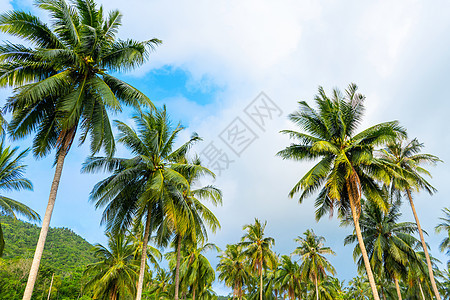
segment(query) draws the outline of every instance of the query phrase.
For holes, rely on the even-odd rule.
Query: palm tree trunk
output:
[[[61,176],[64,162],[67,154],[67,150],[60,150],[60,152],[57,159],[54,176],[50,191],[48,203],[42,225],[32,264],[23,298],[23,300],[30,300],[33,292],[34,287],[38,272],[39,267],[43,252],[51,218],[54,207]]]
[[[397,277],[394,276],[394,281],[398,297],[399,300],[402,300],[401,292],[398,281]]]
[[[141,300],[142,296],[144,278],[145,270],[147,255],[147,249],[150,232],[151,214],[151,206],[149,202],[148,207],[147,218],[145,226],[144,233],[142,251],[141,257],[140,268],[138,284],[137,289],[136,300]]]
[[[261,262],[260,271],[260,300],[264,299],[262,298],[263,296],[263,279],[262,264]]]
[[[316,300],[319,300],[319,294],[318,287],[317,274],[315,274],[315,282],[316,296]]]
[[[181,237],[182,236],[178,235],[177,240],[177,259],[176,264],[175,283],[175,295],[174,299],[177,300],[179,299],[178,295],[179,291],[179,280],[180,282],[179,275],[180,270],[181,254]]]
[[[419,287],[422,297],[423,300],[425,300],[425,297],[422,287],[420,280],[418,280]]]
[[[50,284],[49,291],[48,295],[47,300],[50,300],[51,292],[52,287],[54,278],[54,272],[52,275],[51,282]]]
[[[192,300],[195,300],[195,296],[196,288],[194,284],[193,291]]]
[[[355,228],[356,233],[363,258],[366,270],[374,299],[376,300],[380,300],[379,297],[374,278],[371,268],[370,263],[364,243],[362,236],[361,231],[359,224],[359,220],[356,214],[355,208],[352,206],[351,208],[353,220],[354,220]]]
[[[381,288],[381,293],[384,300],[388,300],[386,298],[386,295],[383,288]]]
[[[356,233],[359,245],[363,258],[370,286],[373,294],[374,300],[380,300],[373,274],[365,245],[363,240],[359,223],[359,217],[356,210],[355,203],[353,198],[354,190],[352,190],[351,183],[347,180],[347,188],[349,197],[352,216],[354,223]],[[357,183],[353,183],[353,185],[357,185]],[[355,187],[358,189],[359,191],[359,187]]]
[[[434,277],[431,261],[428,253],[428,249],[425,242],[419,220],[416,212],[411,193],[409,189],[406,189],[406,190],[413,213],[418,229],[422,245],[426,258],[429,274],[430,279],[431,283],[435,296],[437,300],[441,300],[441,298],[438,290],[436,284]]]

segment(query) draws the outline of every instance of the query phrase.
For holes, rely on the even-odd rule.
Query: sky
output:
[[[448,123],[450,104],[448,92],[450,63],[450,3],[446,1],[264,1],[181,1],[97,0],[108,10],[118,8],[123,14],[123,23],[118,37],[140,40],[159,38],[164,42],[151,55],[148,63],[131,73],[117,75],[147,94],[158,107],[165,104],[174,122],[180,121],[187,128],[180,137],[180,143],[196,132],[205,140],[192,150],[206,159],[219,156],[223,168],[214,183],[223,191],[223,206],[212,209],[221,222],[222,229],[209,239],[223,249],[227,243],[237,243],[243,234],[242,226],[254,222],[254,217],[267,221],[266,234],[276,239],[276,253],[289,254],[296,248],[294,239],[310,228],[326,238],[326,244],[334,249],[337,255],[330,258],[339,278],[348,280],[357,273],[351,254],[354,247],[342,245],[344,237],[351,233],[351,228],[340,227],[338,220],[325,217],[317,223],[314,218],[314,198],[306,199],[301,205],[287,193],[312,164],[282,161],[274,154],[290,144],[289,138],[278,133],[281,129],[294,128],[287,118],[301,100],[311,103],[320,85],[330,93],[333,88],[345,89],[352,81],[366,97],[366,115],[360,129],[385,121],[398,120],[407,129],[410,138],[417,137],[425,146],[424,152],[439,156],[444,162],[431,169],[433,176],[431,182],[439,191],[433,196],[424,193],[414,194],[416,206],[423,228],[431,234],[428,238],[432,254],[444,262],[448,260],[437,248],[444,235],[433,234],[443,207],[449,206],[450,176],[447,165],[450,160],[450,136]],[[105,174],[80,174],[81,165],[90,152],[86,145],[71,150],[65,164],[51,226],[70,228],[92,243],[105,243],[104,228],[99,226],[101,215],[88,201],[89,193],[96,182],[104,178]],[[51,156],[37,161],[30,156],[25,160],[28,165],[27,175],[33,182],[35,191],[10,194],[44,215],[53,173]],[[31,11],[47,21],[47,16],[35,8],[30,0],[0,1],[1,12],[12,8]],[[402,206],[403,220],[414,221],[407,203]],[[237,129],[246,131],[245,138],[234,139],[229,133]],[[0,90],[0,105],[4,102],[11,90]],[[23,149],[29,146],[30,138],[13,144]],[[228,293],[228,289],[218,283],[214,288],[220,293]],[[129,120],[131,111],[111,118]],[[213,253],[209,255],[214,266],[218,262]],[[16,40],[1,34],[0,40]],[[117,155],[128,155],[122,148]]]

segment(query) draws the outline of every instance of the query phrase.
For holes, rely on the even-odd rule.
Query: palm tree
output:
[[[0,190],[9,191],[32,190],[33,187],[31,181],[30,181],[24,177],[26,166],[22,164],[22,159],[26,156],[29,151],[27,150],[18,153],[18,147],[13,148],[5,146],[3,137],[1,137],[0,144]],[[5,215],[12,216],[16,219],[16,214],[23,216],[32,221],[40,221],[39,214],[27,206],[6,196],[0,195],[0,214]],[[0,223],[0,257],[2,256],[5,244],[2,228]]]
[[[277,260],[277,256],[270,248],[275,244],[275,240],[270,237],[264,237],[264,232],[267,222],[262,223],[257,219],[255,217],[255,223],[246,225],[242,228],[247,231],[242,238],[240,245],[245,249],[244,252],[248,258],[253,269],[256,271],[260,278],[260,282],[259,286],[260,292],[260,300],[263,300],[263,277],[264,271],[268,268],[273,268],[276,264]]]
[[[360,219],[360,224],[364,243],[367,247],[372,268],[376,271],[376,275],[390,279],[394,281],[397,292],[398,299],[402,299],[399,283],[400,278],[406,278],[407,274],[407,269],[410,262],[418,259],[413,247],[420,242],[412,235],[418,230],[416,224],[408,222],[397,222],[401,216],[400,210],[401,202],[397,201],[393,202],[387,213],[384,212],[373,203],[366,201],[363,206],[363,210]],[[361,258],[361,251],[358,245],[356,245],[353,252],[354,260],[358,259],[358,266],[360,270],[363,268],[363,262]],[[357,238],[355,233],[346,237],[344,243],[346,245],[356,242]]]
[[[200,299],[206,291],[210,288],[215,278],[215,272],[207,258],[202,254],[209,250],[221,251],[218,247],[211,243],[209,243],[199,247],[195,245],[189,245],[185,248],[183,260],[181,266],[181,276],[185,278],[186,284],[190,287],[192,300],[195,300],[197,295]]]
[[[431,196],[436,190],[422,175],[426,175],[431,176],[429,172],[420,165],[427,164],[434,165],[441,160],[433,155],[420,153],[424,145],[415,139],[404,144],[398,139],[388,144],[386,148],[382,150],[380,159],[386,166],[392,170],[393,176],[391,187],[393,193],[405,192],[408,198],[418,229],[421,242],[427,261],[429,275],[435,296],[439,300],[441,299],[435,281],[431,262],[421,226],[417,215],[412,196],[412,191],[422,189],[428,192]]]
[[[169,291],[171,287],[172,283],[171,278],[172,278],[171,273],[163,269],[159,269],[156,276],[153,280],[150,286],[149,293],[154,296],[155,300],[165,299],[169,299]]]
[[[244,254],[242,246],[238,244],[232,244],[226,246],[226,250],[219,256],[220,261],[217,267],[217,271],[219,272],[218,280],[224,281],[225,285],[233,289],[233,297],[235,298],[242,299],[243,295],[243,287],[246,283],[250,275],[247,269],[246,262],[246,257]]]
[[[83,164],[82,172],[93,172],[105,170],[112,172],[110,176],[96,184],[91,194],[91,201],[95,202],[96,208],[105,207],[102,222],[106,223],[108,229],[114,232],[127,230],[135,220],[145,223],[138,288],[136,299],[141,300],[148,240],[154,227],[167,222],[178,225],[178,230],[182,232],[187,230],[186,212],[180,204],[184,198],[176,191],[183,187],[188,189],[189,183],[187,179],[175,169],[184,170],[198,169],[205,173],[212,173],[201,166],[179,163],[180,157],[184,157],[191,145],[200,139],[195,134],[190,140],[175,150],[174,144],[178,135],[183,129],[180,124],[172,129],[165,107],[152,114],[146,113],[135,115],[133,119],[137,126],[137,131],[121,121],[115,121],[119,132],[118,141],[131,151],[134,156],[129,158],[91,157]],[[184,217],[183,221],[180,216]]]
[[[86,284],[85,288],[93,290],[94,299],[107,299],[111,300],[128,299],[136,294],[136,285],[137,271],[139,267],[138,261],[134,259],[135,248],[130,238],[121,233],[113,234],[109,232],[106,234],[108,238],[108,248],[98,244],[93,247],[94,254],[98,261],[86,267],[85,275],[92,277]]]
[[[447,255],[450,255],[450,209],[448,208],[441,209],[445,215],[445,217],[438,218],[442,221],[442,222],[435,227],[436,232],[439,233],[443,230],[447,235],[442,241],[440,245],[440,251],[442,252],[446,251]]]
[[[292,260],[289,256],[283,255],[281,258],[281,262],[279,267],[276,273],[276,277],[275,281],[279,284],[281,290],[287,292],[289,299],[293,300],[294,299],[301,298],[302,290],[300,279],[301,274],[300,273],[300,267],[297,262]]]
[[[184,226],[184,229],[177,225],[179,221],[172,224],[176,234],[177,259],[175,277],[175,300],[178,296],[179,275],[180,265],[181,243],[181,238],[184,237],[189,241],[193,243],[203,243],[207,241],[207,227],[214,233],[220,228],[220,223],[213,213],[202,203],[202,200],[210,201],[215,206],[222,204],[222,193],[217,187],[210,185],[198,187],[200,181],[205,175],[209,175],[215,177],[214,173],[201,166],[200,158],[196,157],[191,161],[185,156],[179,158],[178,163],[172,167],[186,178],[188,185],[179,185],[176,190],[178,197],[183,201],[178,201],[183,217],[187,222],[188,226]],[[186,169],[187,165],[193,166]]]
[[[161,42],[156,39],[141,42],[129,39],[124,41],[116,38],[122,16],[116,9],[104,17],[102,7],[98,8],[94,0],[77,0],[70,4],[63,0],[36,0],[36,6],[50,14],[50,27],[32,14],[21,11],[11,11],[0,15],[0,31],[22,39],[32,47],[10,43],[0,46],[0,87],[15,87],[12,96],[8,98],[5,109],[13,114],[8,130],[13,139],[22,138],[34,132],[33,151],[36,157],[46,156],[52,149],[56,149],[55,172],[50,191],[49,199],[24,296],[26,300],[31,298],[48,230],[65,159],[79,129],[81,145],[90,135],[90,147],[93,154],[103,149],[109,156],[114,152],[115,146],[107,111],[121,111],[122,104],[139,108],[141,106],[151,107],[152,103],[146,96],[133,87],[108,73],[131,70],[141,65],[148,59],[149,51]]]
[[[304,237],[299,237],[294,240],[300,244],[300,246],[296,248],[292,254],[301,256],[302,263],[300,266],[300,273],[303,280],[307,280],[310,279],[315,284],[315,289],[316,299],[319,299],[319,289],[318,291],[319,282],[323,279],[327,277],[327,271],[334,275],[336,270],[324,256],[326,254],[336,255],[329,247],[324,247],[325,237],[315,235],[314,231],[309,229],[304,233]]]
[[[356,277],[349,281],[348,298],[348,299],[363,300],[368,300],[370,296],[371,290],[370,284],[368,284],[367,279],[363,277],[359,276]]]
[[[305,101],[299,102],[299,110],[289,115],[290,120],[307,133],[287,129],[282,132],[299,141],[276,154],[285,159],[292,159],[298,161],[322,159],[313,168],[304,175],[289,193],[292,198],[296,193],[301,192],[300,203],[308,196],[320,189],[316,201],[316,218],[319,219],[328,212],[332,215],[336,207],[341,218],[351,212],[360,246],[362,250],[365,265],[372,291],[375,300],[379,300],[375,282],[359,226],[359,216],[361,209],[360,199],[363,194],[381,207],[386,208],[381,192],[381,188],[377,186],[376,179],[388,180],[383,168],[373,157],[374,148],[394,139],[399,135],[406,135],[396,121],[378,124],[356,134],[355,132],[362,119],[364,111],[363,101],[365,97],[357,92],[357,85],[351,83],[344,97],[338,89],[334,90],[331,99],[326,95],[322,87],[319,88],[319,94],[315,98],[318,109],[311,108]]]

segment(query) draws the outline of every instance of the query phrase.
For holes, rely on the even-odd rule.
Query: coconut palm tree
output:
[[[47,234],[65,159],[77,133],[80,133],[80,145],[90,136],[90,147],[93,154],[103,149],[109,156],[114,152],[115,146],[107,111],[120,112],[122,105],[151,107],[152,103],[144,94],[125,82],[108,73],[131,70],[141,65],[147,60],[149,53],[160,41],[156,39],[141,41],[116,39],[116,35],[121,24],[122,13],[114,9],[105,17],[101,6],[100,9],[93,0],[78,0],[68,3],[64,0],[36,0],[36,6],[50,15],[50,26],[28,12],[18,11],[10,11],[0,15],[0,31],[22,39],[30,46],[8,43],[0,46],[0,87],[15,87],[13,94],[9,97],[5,106],[6,111],[12,112],[12,119],[9,125],[9,134],[16,139],[35,133],[33,144],[33,153],[38,157],[46,156],[51,150],[56,149],[55,172],[50,191],[49,199],[27,284],[24,299],[29,300],[32,294]]]
[[[366,300],[370,299],[371,288],[366,278],[359,276],[358,276],[349,281],[348,295],[348,299],[362,300]]]
[[[302,262],[300,266],[300,275],[303,280],[311,280],[315,287],[316,299],[319,299],[319,289],[318,291],[319,284],[323,279],[327,277],[327,272],[335,275],[335,269],[324,256],[327,254],[336,255],[329,247],[324,247],[325,237],[315,235],[314,231],[309,229],[304,233],[304,237],[298,237],[295,241],[301,245],[294,250],[293,255],[300,255]]]
[[[381,188],[377,186],[377,180],[381,179],[388,180],[383,167],[374,159],[373,154],[375,148],[395,139],[399,135],[405,135],[404,131],[396,121],[378,124],[356,134],[356,129],[362,120],[364,109],[363,102],[365,97],[357,92],[356,84],[351,84],[343,96],[339,90],[335,89],[330,99],[321,86],[315,99],[318,109],[311,108],[305,101],[299,102],[299,110],[289,115],[290,120],[304,131],[285,130],[281,132],[298,141],[276,154],[284,159],[299,161],[321,160],[302,177],[289,193],[292,198],[296,193],[301,192],[299,200],[300,203],[307,197],[319,190],[316,202],[316,218],[319,219],[328,212],[332,215],[337,208],[340,218],[351,213],[362,252],[366,269],[373,295],[375,300],[379,300],[375,282],[359,226],[359,216],[361,209],[360,199],[363,193],[369,199],[385,209],[387,205],[382,197]]]
[[[429,275],[435,296],[439,300],[441,299],[435,280],[431,261],[428,252],[428,248],[424,238],[423,233],[415,207],[412,195],[413,191],[424,190],[432,195],[436,190],[422,175],[432,176],[429,172],[421,166],[424,164],[429,164],[434,165],[441,160],[434,155],[421,153],[421,149],[425,146],[416,139],[414,139],[404,144],[401,139],[398,139],[388,144],[386,148],[381,151],[380,160],[384,165],[392,170],[393,177],[391,185],[392,193],[396,193],[399,197],[400,192],[405,192],[408,199],[418,228],[421,242],[427,261]]]
[[[138,273],[139,261],[134,259],[135,248],[130,238],[121,233],[112,234],[110,232],[106,234],[108,238],[108,248],[98,244],[93,247],[94,254],[98,261],[87,266],[85,273],[86,276],[90,276],[90,280],[86,284],[85,288],[93,290],[94,299],[114,300],[125,299],[131,299],[136,293],[136,281]]]
[[[275,244],[275,240],[270,237],[264,237],[264,232],[267,222],[262,223],[257,219],[255,217],[255,223],[246,225],[242,228],[247,231],[242,238],[240,245],[245,249],[244,252],[248,259],[252,268],[258,275],[260,279],[259,287],[260,293],[260,300],[263,300],[263,277],[264,271],[268,268],[273,269],[277,261],[277,256],[270,248]]]
[[[221,251],[215,244],[208,243],[199,247],[195,245],[188,245],[185,248],[183,260],[180,267],[181,269],[181,276],[185,279],[186,283],[190,288],[190,293],[193,300],[195,300],[197,295],[201,300],[204,293],[209,289],[215,279],[215,272],[207,258],[204,255],[205,252],[210,250]]]
[[[280,265],[276,273],[276,277],[275,281],[279,284],[281,290],[287,293],[290,300],[301,298],[299,295],[301,296],[302,292],[300,267],[296,261],[292,261],[291,257],[286,255],[282,255]]]
[[[153,228],[163,223],[177,224],[178,231],[182,233],[186,231],[189,224],[187,219],[186,205],[179,189],[183,188],[188,189],[190,184],[185,177],[174,169],[174,165],[179,170],[199,169],[201,172],[213,174],[208,170],[200,166],[179,163],[180,157],[184,157],[191,145],[200,139],[195,135],[187,142],[175,150],[174,144],[178,135],[184,128],[179,124],[173,129],[170,122],[165,107],[152,114],[144,113],[135,115],[133,119],[137,127],[137,131],[123,122],[115,121],[118,131],[118,141],[131,151],[134,156],[129,158],[89,157],[82,167],[82,172],[95,172],[105,170],[112,172],[110,176],[96,184],[91,194],[91,201],[95,203],[96,208],[105,207],[102,222],[106,223],[108,229],[114,232],[127,230],[137,220],[145,224],[141,260],[141,266],[136,299],[141,299],[148,240]]]
[[[2,136],[0,139],[0,190],[5,191],[9,191],[32,190],[33,187],[31,181],[24,177],[26,166],[22,164],[22,161],[29,151],[27,150],[20,152],[17,147],[13,148],[4,144],[4,139]],[[40,221],[39,214],[27,206],[17,201],[3,195],[0,195],[0,214],[14,217],[15,219],[19,215],[33,221]],[[0,223],[0,257],[2,256],[5,244],[2,228]]]
[[[171,298],[169,296],[169,291],[171,287],[172,283],[172,279],[171,272],[167,271],[163,269],[159,269],[155,278],[153,279],[149,289],[149,293],[153,296],[154,296],[155,300],[167,299]]]
[[[399,283],[399,279],[407,277],[407,271],[410,261],[416,260],[417,258],[414,248],[419,242],[412,234],[417,233],[417,227],[415,223],[405,222],[397,222],[401,216],[400,210],[401,202],[397,201],[393,202],[387,213],[381,210],[378,206],[371,202],[366,201],[363,206],[360,222],[364,243],[367,247],[372,268],[376,271],[376,275],[393,280],[396,288],[398,299],[402,299]],[[358,245],[356,245],[353,252],[354,260],[358,259],[358,265],[360,272],[364,267],[361,255],[361,251]],[[353,234],[346,237],[344,241],[345,245],[353,243],[357,241],[357,235]],[[351,222],[351,218],[347,221]]]
[[[450,210],[449,208],[445,208],[441,210],[445,215],[445,217],[441,217],[439,218],[442,222],[435,227],[436,232],[439,233],[443,230],[446,234],[446,236],[442,241],[440,245],[440,251],[442,252],[446,252],[447,255],[450,255]]]
[[[244,254],[242,246],[238,244],[232,244],[226,246],[226,250],[219,256],[220,260],[217,269],[219,273],[218,279],[224,282],[226,286],[233,288],[233,298],[237,298],[240,300],[244,295],[243,291],[243,287],[246,283],[250,275],[246,263],[246,257]]]
[[[202,186],[198,186],[201,180],[206,174],[214,178],[215,174],[202,166],[200,160],[197,156],[191,161],[185,156],[178,159],[178,165],[173,166],[174,170],[178,171],[187,180],[188,185],[178,186],[177,191],[182,201],[179,202],[183,217],[187,221],[189,225],[185,226],[186,230],[181,230],[177,224],[179,221],[172,226],[175,230],[176,241],[177,245],[177,258],[175,280],[175,297],[177,297],[177,289],[179,282],[179,278],[181,246],[181,238],[183,237],[195,244],[198,243],[202,244],[206,242],[208,238],[207,229],[210,229],[214,233],[220,228],[220,224],[218,220],[208,207],[204,205],[203,201],[209,201],[215,206],[222,204],[222,193],[218,188],[212,185]],[[195,166],[187,169],[185,165]]]

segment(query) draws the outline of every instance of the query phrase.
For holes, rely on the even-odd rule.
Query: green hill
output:
[[[81,268],[94,261],[91,249],[92,245],[68,228],[50,228],[48,234],[44,252],[42,260],[42,264],[52,269],[59,274],[69,273],[77,268]],[[32,224],[4,216],[0,216],[0,222],[3,228],[5,243],[5,251],[3,257],[4,260],[12,260],[22,258],[33,258],[34,252],[41,228]]]
[[[47,239],[38,277],[32,299],[46,299],[52,275],[54,274],[54,281],[52,291],[52,299],[91,299],[84,297],[79,297],[82,295],[83,277],[82,273],[86,265],[95,261],[91,251],[92,245],[69,229],[65,228],[50,228]],[[23,292],[25,287],[29,270],[40,231],[40,227],[32,224],[4,216],[0,216],[0,222],[2,226],[6,245],[4,254],[0,261],[0,299],[18,300],[22,299]]]

